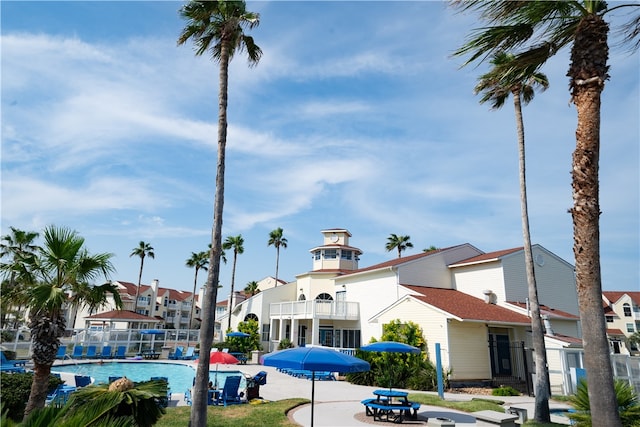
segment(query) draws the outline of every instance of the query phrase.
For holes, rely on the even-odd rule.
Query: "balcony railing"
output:
[[[316,318],[342,320],[359,320],[359,302],[311,300],[307,301],[293,301],[270,304],[270,318],[283,318],[310,319]]]

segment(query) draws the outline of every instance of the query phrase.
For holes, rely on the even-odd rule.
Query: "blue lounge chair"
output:
[[[196,358],[195,355],[195,347],[193,347],[189,346],[185,354],[180,358],[183,360],[193,360]]]
[[[73,348],[72,358],[75,359],[80,359],[82,358],[84,349],[82,345],[78,345]]]
[[[57,352],[56,359],[64,359],[65,355],[66,357],[66,352],[67,348],[66,345],[60,345]]]
[[[222,405],[226,406],[230,404],[236,404],[243,403],[242,398],[244,395],[244,393],[238,393],[239,386],[241,381],[242,376],[229,376],[226,380],[222,392],[218,396],[216,402],[217,405]]]
[[[110,345],[106,345],[104,346],[103,346],[100,357],[106,359],[110,359],[113,357],[112,354],[112,348]]]
[[[172,360],[177,360],[182,359],[183,355],[183,348],[184,347],[180,346],[176,348],[175,352],[169,354],[168,358]]]
[[[86,355],[85,356],[86,358],[91,359],[96,358],[96,351],[97,349],[95,345],[92,345],[88,346]]]
[[[87,386],[91,384],[91,377],[89,376],[79,375],[75,375],[75,383],[78,388]]]
[[[171,392],[168,381],[168,377],[154,376],[156,377],[151,377],[152,382],[153,381],[163,381],[166,385],[166,391],[167,389],[166,397],[161,398],[158,400],[158,404],[162,407],[166,408],[168,405],[171,399]]]
[[[118,359],[124,359],[126,356],[126,346],[122,345],[123,346],[118,346],[116,351],[115,358]]]
[[[6,356],[3,351],[0,351],[0,371],[4,372],[8,372],[21,373],[25,372],[24,366],[26,365],[26,361],[22,360],[8,360]]]

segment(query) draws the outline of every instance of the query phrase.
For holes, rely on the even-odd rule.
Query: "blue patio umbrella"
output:
[[[235,332],[226,333],[227,337],[233,337],[246,338],[251,336],[250,334],[238,331],[233,331]]]
[[[399,353],[412,354],[418,354],[422,351],[418,348],[404,343],[392,341],[381,341],[366,345],[361,347],[360,350],[364,351],[377,352]],[[389,389],[391,390],[392,386],[390,379]],[[391,366],[390,369],[392,371]]]
[[[340,372],[344,373],[368,371],[371,368],[369,363],[361,359],[333,349],[318,347],[298,347],[274,352],[263,357],[263,364],[266,366],[312,371],[311,412],[311,427],[313,427],[314,416],[315,372],[319,371]]]

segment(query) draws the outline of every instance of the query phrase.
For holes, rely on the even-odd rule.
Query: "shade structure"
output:
[[[410,354],[418,354],[422,351],[418,348],[404,343],[392,341],[381,341],[366,345],[361,347],[360,350],[364,351],[377,352],[399,353]],[[393,385],[390,377],[389,384],[389,388],[391,391]],[[393,373],[391,366],[388,367],[391,373]]]
[[[361,347],[360,350],[365,351],[386,352],[401,353],[405,353],[418,354],[422,351],[418,348],[404,343],[392,341],[382,341],[369,344]]]
[[[151,337],[151,341],[150,345],[153,350],[155,343],[155,336],[157,335],[161,335],[165,334],[166,330],[154,329],[143,329],[138,332],[142,335],[150,335]],[[142,350],[142,340],[141,340],[139,348],[139,352],[143,351]]]
[[[227,337],[233,337],[246,338],[251,336],[250,334],[238,331],[233,331],[235,332],[226,333]]]
[[[217,379],[218,367],[219,364],[238,364],[239,360],[232,355],[226,352],[216,351],[212,351],[210,354],[210,359],[209,361],[210,365],[214,364],[216,365],[214,383],[217,388],[218,383]],[[193,363],[198,363],[197,358]]]
[[[266,366],[271,366],[279,368],[285,368],[312,371],[311,412],[311,427],[313,427],[314,417],[315,372],[321,371],[338,372],[344,373],[368,371],[370,368],[370,364],[362,359],[331,349],[320,347],[298,347],[279,351],[263,356],[263,364]]]

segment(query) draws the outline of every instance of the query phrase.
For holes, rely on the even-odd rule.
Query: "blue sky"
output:
[[[462,61],[450,56],[477,24],[473,16],[456,14],[442,2],[248,2],[248,9],[261,14],[260,26],[251,32],[264,54],[257,68],[248,68],[246,58],[238,54],[230,66],[226,192],[223,235],[243,235],[246,249],[237,261],[236,287],[275,274],[275,249],[267,245],[269,231],[282,226],[289,248],[281,250],[279,276],[289,281],[312,267],[310,249],[322,243],[320,229],[345,228],[352,232],[351,244],[363,250],[362,268],[395,257],[384,249],[389,234],[411,235],[415,254],[428,246],[445,247],[468,242],[486,252],[522,246],[515,123],[511,101],[497,112],[479,103],[472,90],[485,67],[459,69]],[[191,252],[205,250],[210,240],[216,156],[218,65],[205,56],[196,58],[191,44],[178,47],[175,42],[184,24],[177,12],[182,2],[2,2],[2,235],[11,227],[39,231],[49,224],[71,227],[85,237],[89,251],[114,253],[115,279],[137,282],[139,259],[128,256],[141,239],[155,247],[156,259],[145,262],[143,283],[159,278],[161,286],[191,290],[194,271],[184,266]],[[601,246],[604,290],[639,290],[639,54],[613,48],[610,53],[611,76],[603,95],[601,139]],[[568,93],[568,51],[563,51],[544,67],[552,86],[524,108],[531,239],[573,264],[570,177],[571,156],[575,143],[576,114]],[[231,273],[231,261],[221,269],[221,300],[227,297]]]

